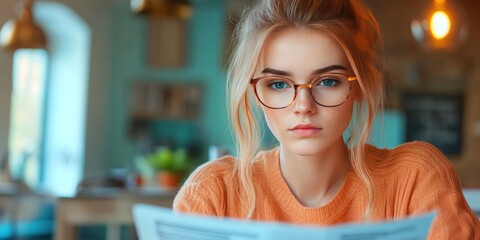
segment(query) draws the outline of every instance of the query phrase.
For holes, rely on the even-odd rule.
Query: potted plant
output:
[[[178,187],[180,185],[183,178],[188,172],[192,166],[187,150],[184,148],[179,148],[174,151],[170,148],[166,147],[160,147],[154,152],[148,155],[146,159],[155,171],[156,173],[156,178],[160,186],[172,188]]]

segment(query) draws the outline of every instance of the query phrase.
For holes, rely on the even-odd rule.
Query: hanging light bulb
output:
[[[422,8],[422,10],[418,16],[411,21],[411,30],[414,37],[424,49],[428,50],[437,49],[454,49],[461,45],[466,39],[468,30],[467,25],[468,25],[462,9],[451,0],[431,0],[430,4]]]
[[[430,28],[433,36],[436,40],[440,40],[443,39],[450,33],[451,29],[451,21],[448,15],[448,14],[443,11],[435,11],[430,21]]]

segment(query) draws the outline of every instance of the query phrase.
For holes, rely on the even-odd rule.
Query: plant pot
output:
[[[174,172],[160,171],[158,172],[157,172],[156,176],[158,184],[162,187],[172,188],[176,188],[180,186],[182,177],[182,174]]]

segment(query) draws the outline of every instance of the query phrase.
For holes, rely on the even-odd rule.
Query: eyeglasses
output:
[[[354,76],[348,76],[341,73],[329,73],[316,76],[310,83],[304,84],[297,84],[292,80],[286,77],[280,76],[267,76],[254,79],[250,81],[253,87],[258,100],[267,108],[276,109],[280,109],[288,107],[295,101],[297,94],[299,88],[307,88],[316,103],[324,107],[335,107],[344,103],[349,97],[351,90],[350,82],[358,79]]]

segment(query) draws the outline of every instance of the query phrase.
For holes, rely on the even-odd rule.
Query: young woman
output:
[[[480,239],[480,223],[465,201],[454,168],[442,153],[428,143],[416,142],[407,143],[391,150],[377,148],[367,143],[375,114],[381,109],[383,98],[382,60],[378,53],[381,43],[379,27],[370,10],[360,0],[262,0],[252,7],[242,20],[236,33],[237,43],[228,73],[228,91],[230,116],[235,133],[238,157],[227,156],[199,167],[183,185],[174,202],[174,209],[179,212],[256,220],[275,221],[326,226],[341,223],[393,219],[434,211],[439,213],[433,224],[430,239]],[[271,150],[259,151],[261,142],[257,117],[263,114],[270,130],[279,142],[279,146]]]

